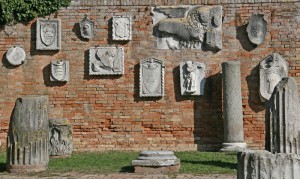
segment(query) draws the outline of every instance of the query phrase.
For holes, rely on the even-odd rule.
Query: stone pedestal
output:
[[[248,146],[244,142],[243,116],[242,111],[241,83],[240,61],[230,61],[222,63],[223,92],[223,102],[224,124],[224,141],[221,151],[240,151],[246,148]]]
[[[134,167],[135,173],[144,174],[156,174],[160,173],[165,174],[174,172],[178,172],[180,168],[180,159],[177,158],[172,151],[142,151],[139,156],[137,160],[132,160],[132,164]]]
[[[25,96],[27,97],[18,98],[16,101],[15,107],[12,113],[9,130],[7,138],[7,157],[6,168],[8,172],[15,173],[21,173],[36,172],[46,170],[48,166],[49,156],[48,152],[49,140],[49,132],[48,109],[48,96]]]

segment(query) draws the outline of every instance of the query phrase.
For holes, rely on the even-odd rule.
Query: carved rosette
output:
[[[15,66],[21,65],[25,60],[26,58],[26,54],[23,48],[16,46],[9,48],[6,54],[6,58],[9,64]]]
[[[246,30],[247,30],[248,36],[250,41],[255,44],[258,45],[262,44],[265,38],[267,30],[267,23],[265,19],[263,14],[253,14],[250,18],[249,23]]]
[[[50,20],[44,19],[37,19],[37,29],[36,48],[38,50],[59,50],[61,47],[61,23],[60,19],[54,19]]]
[[[80,24],[80,28],[81,36],[84,38],[90,39],[93,38],[94,34],[94,22],[90,20],[87,16],[86,14],[85,16],[81,22],[78,24]]]
[[[164,68],[165,68],[163,60],[157,59],[153,57],[148,58],[140,61],[140,97],[159,97],[164,95]]]
[[[206,67],[204,63],[202,63],[191,61],[187,61],[185,62],[181,62],[180,65],[180,79],[181,91],[181,95],[203,95],[204,93],[204,88],[206,79],[205,78],[205,67]]]
[[[120,16],[114,16],[112,19],[112,29],[113,31],[112,36],[113,40],[120,40],[128,41],[132,39],[132,30],[131,19],[130,17]]]
[[[53,60],[55,61],[51,61],[51,70],[50,81],[60,81],[64,82],[69,81],[69,61],[63,60]]]
[[[91,47],[89,51],[89,75],[120,75],[124,74],[124,51],[123,47]]]
[[[275,54],[270,55],[262,61],[260,63],[260,67],[259,65],[260,71],[260,97],[262,102],[264,102],[267,100],[269,100],[276,85],[283,77],[287,77],[288,75],[288,70],[289,66],[287,62],[277,53],[273,53]]]

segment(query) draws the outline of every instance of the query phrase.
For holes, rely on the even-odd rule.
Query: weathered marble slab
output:
[[[50,143],[49,148],[49,155],[59,157],[59,156],[63,157],[71,155],[73,150],[73,145],[72,136],[73,132],[72,127],[68,121],[69,120],[61,119],[50,119],[49,122],[49,139]]]
[[[177,158],[172,151],[142,151],[139,156],[137,160],[133,160],[132,163],[133,166],[159,167],[166,166],[179,165],[180,163],[180,159]]]
[[[277,53],[273,53],[266,58],[260,62],[259,68],[260,82],[260,98],[262,102],[264,102],[270,98],[275,86],[283,77],[287,77],[288,75],[288,71],[289,67],[288,63],[284,60],[282,56]]]
[[[180,65],[180,77],[181,91],[181,95],[202,95],[204,94],[205,80],[206,82],[205,75],[205,69],[206,67],[204,63],[201,63],[193,61],[188,61],[184,62],[181,62]]]
[[[65,60],[53,60],[55,61],[51,61],[51,70],[50,81],[61,81],[66,82],[64,81],[69,81],[69,61]]]
[[[93,38],[94,34],[94,22],[90,20],[87,16],[86,14],[84,17],[80,23],[79,22],[81,35],[84,38],[89,39]]]
[[[157,38],[157,45],[158,49],[202,49],[204,48],[214,50],[218,50],[222,49],[222,6],[157,6],[152,8],[153,20],[155,25],[154,30],[154,34]]]
[[[258,45],[262,44],[265,38],[267,30],[267,23],[265,19],[263,14],[254,14],[250,17],[248,25],[246,31],[247,29],[248,36],[250,41],[255,44]]]
[[[89,75],[120,75],[124,74],[124,51],[123,47],[91,47],[89,51]]]
[[[11,65],[16,66],[20,65],[24,62],[26,58],[26,54],[23,48],[16,46],[9,48],[6,54],[6,58],[8,63]]]
[[[114,16],[112,19],[112,29],[113,31],[112,36],[113,40],[123,40],[128,41],[132,39],[132,31],[131,18],[127,16]]]
[[[61,20],[59,19],[54,19],[50,20],[44,19],[37,19],[37,26],[36,49],[39,50],[59,50],[61,47]]]
[[[17,99],[11,118],[9,130],[7,138],[7,171],[14,173],[21,173],[36,172],[46,170],[48,166],[49,156],[48,149],[49,151],[49,131],[48,108],[48,96],[25,96]]]
[[[156,97],[163,96],[164,94],[164,68],[165,68],[163,60],[157,59],[153,57],[148,58],[140,61],[140,96],[143,97]]]

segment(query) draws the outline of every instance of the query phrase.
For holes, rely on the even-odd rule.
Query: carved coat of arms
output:
[[[9,48],[6,54],[6,58],[8,62],[12,65],[21,65],[26,58],[26,54],[23,48],[17,46]]]
[[[288,70],[289,66],[287,62],[283,59],[283,57],[276,53],[273,54],[268,56],[267,58],[260,62],[260,67],[259,65],[260,71],[260,97],[262,102],[269,100],[271,96],[276,85],[280,82],[283,77],[287,77],[288,75]]]
[[[146,97],[150,97],[163,96],[164,92],[164,65],[163,61],[152,57],[149,58],[144,60],[141,60],[140,65],[140,96]]]
[[[265,19],[263,14],[253,14],[250,19],[246,31],[247,29],[248,36],[251,42],[257,45],[262,44],[264,40],[266,35],[267,29],[267,23]]]
[[[69,61],[61,60],[51,61],[51,73],[50,80],[53,81],[68,81],[69,79]]]
[[[81,36],[84,38],[90,39],[93,38],[94,34],[94,22],[90,20],[87,16],[86,14],[85,17],[83,19],[80,23],[80,28]]]
[[[131,19],[130,17],[116,16],[114,18],[113,16],[112,29],[113,27],[113,32],[112,34],[113,40],[131,40],[131,23]]]
[[[60,49],[61,41],[60,23],[60,19],[46,20],[48,19],[38,19],[37,22],[37,31],[36,48],[39,50],[58,50]]]

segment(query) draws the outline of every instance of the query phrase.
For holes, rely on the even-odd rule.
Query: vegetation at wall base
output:
[[[1,26],[18,22],[26,22],[31,20],[37,17],[43,17],[51,14],[54,13],[62,7],[66,7],[71,4],[71,0],[0,0],[0,26]]]

